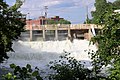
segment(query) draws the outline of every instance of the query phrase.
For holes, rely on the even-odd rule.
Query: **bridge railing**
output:
[[[75,29],[90,29],[92,27],[96,29],[102,29],[102,26],[100,26],[93,24],[61,24],[59,25],[35,25],[37,26],[27,25],[25,26],[25,30],[42,30],[44,28],[46,30],[57,30],[55,29],[62,30],[67,30],[69,28],[74,30]]]

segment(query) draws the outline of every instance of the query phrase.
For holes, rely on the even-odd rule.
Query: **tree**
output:
[[[71,22],[67,20],[62,19],[58,21],[52,20],[48,20],[48,24],[71,24]]]
[[[47,20],[48,24],[58,24],[53,20]]]
[[[81,62],[81,61],[76,60],[74,57],[70,57],[70,53],[65,52],[65,53],[62,57],[61,55],[59,60],[51,61],[49,65],[50,69],[54,71],[54,73],[51,73],[49,76],[49,80],[95,80],[98,78],[95,78],[92,72],[92,71],[85,67],[84,66]]]
[[[92,23],[97,24],[104,24],[105,20],[103,19],[105,19],[105,15],[109,13],[113,12],[113,8],[112,3],[108,2],[105,0],[95,0],[95,5],[94,3],[96,10],[94,11],[92,11],[92,15],[93,19],[92,17]]]
[[[57,22],[60,24],[71,24],[71,22],[63,19],[62,18],[61,20]]]
[[[118,9],[120,9],[120,0],[117,0],[113,2],[113,6],[115,10]]]
[[[92,41],[95,43],[98,43],[98,48],[97,52],[92,52],[93,65],[93,69],[95,72],[97,77],[97,75],[101,70],[101,69],[104,65],[105,67],[109,65],[111,65],[111,68],[108,70],[110,75],[108,75],[108,78],[111,80],[119,80],[120,78],[120,71],[119,73],[120,65],[120,35],[119,37],[120,33],[120,14],[116,13],[114,13],[114,8],[113,11],[111,7],[111,11],[104,12],[106,13],[104,14],[103,13],[103,12],[100,13],[103,14],[102,16],[101,14],[101,19],[100,17],[95,17],[100,19],[99,20],[97,23],[97,24],[104,25],[103,29],[102,29],[100,34],[99,34],[93,38],[92,37]],[[104,24],[100,22],[103,22],[104,20]],[[95,14],[98,15],[98,13]],[[106,5],[108,5],[107,3]]]
[[[25,23],[22,21],[18,19],[23,15],[18,11],[17,10],[21,5],[16,4],[12,6],[13,7],[9,7],[3,0],[0,0],[0,63],[4,61],[6,59],[8,59],[7,52],[12,51],[13,51],[12,46],[12,41],[16,39],[18,39],[18,38],[20,35],[23,30],[24,32],[23,26],[24,28]],[[16,0],[18,1],[16,3],[19,1],[21,0]]]

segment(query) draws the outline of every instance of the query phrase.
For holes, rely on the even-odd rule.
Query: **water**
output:
[[[13,48],[15,52],[16,53],[12,52],[9,52],[8,54],[10,58],[4,63],[0,65],[3,65],[1,66],[9,67],[9,64],[14,63],[17,65],[24,66],[27,64],[31,64],[33,66],[31,67],[36,67],[36,66],[40,68],[42,70],[46,70],[47,68],[47,66],[46,65],[51,61],[60,59],[59,58],[59,56],[65,54],[64,51],[71,53],[70,57],[71,56],[74,56],[76,60],[81,60],[83,62],[84,60],[87,64],[84,65],[87,67],[91,67],[90,60],[91,62],[90,55],[88,55],[88,53],[89,49],[96,50],[96,49],[95,45],[89,45],[89,41],[85,40],[75,40],[71,43],[69,40],[65,40],[63,41],[45,41],[47,42],[41,41],[25,42],[21,41],[15,42],[14,41]]]

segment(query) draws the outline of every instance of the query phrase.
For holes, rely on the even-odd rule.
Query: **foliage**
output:
[[[49,80],[95,80],[98,78],[95,78],[92,72],[92,70],[90,70],[87,68],[85,68],[83,64],[80,63],[82,62],[75,60],[77,59],[73,59],[75,58],[73,57],[68,56],[71,54],[69,53],[65,53],[65,55],[61,56],[60,55],[60,60],[56,61],[57,60],[50,62],[50,69],[54,70],[55,72],[52,74],[50,74]]]
[[[101,32],[103,32],[92,39],[93,42],[98,44],[98,49],[96,53],[92,53],[92,57],[93,61],[94,70],[96,73],[97,75],[100,72],[102,67],[105,66],[105,67],[109,65],[112,67],[109,70],[109,74],[110,74],[108,78],[111,80],[119,80],[120,78],[120,72],[119,74],[120,66],[119,68],[120,64],[119,65],[120,61],[120,38],[119,34],[120,36],[120,14],[112,12],[112,13],[107,12],[107,13],[103,15],[105,17],[99,20],[102,21],[104,18],[104,27]],[[100,22],[99,24],[101,24]]]
[[[58,24],[53,20],[47,20],[47,23],[50,24]]]
[[[20,35],[23,30],[24,32],[23,26],[24,28],[25,23],[22,21],[18,19],[23,15],[18,11],[17,12],[17,7],[11,6],[13,7],[9,7],[5,2],[2,1],[4,0],[0,0],[0,63],[4,61],[6,59],[8,59],[7,52],[9,51],[13,51],[12,47],[11,49],[12,45],[12,41],[19,38]]]
[[[4,77],[3,80],[16,80],[16,76],[12,75],[14,74],[9,73],[3,76]]]
[[[109,13],[112,13],[113,11],[113,7],[112,3],[108,2],[105,0],[95,0],[95,5],[94,3],[96,10],[94,11],[92,11],[92,15],[93,19],[92,17],[92,23],[97,24],[104,24],[105,22],[105,15]]]
[[[109,79],[114,80],[119,80],[120,78],[120,70],[119,72],[120,68],[120,60],[117,61],[116,60],[113,66],[114,67],[109,69],[110,74]]]
[[[61,20],[58,21],[58,24],[71,24],[71,22],[66,20],[61,19]]]
[[[27,64],[26,67],[24,67],[16,66],[15,64],[11,64],[10,66],[13,70],[14,73],[9,73],[5,75],[3,75],[3,80],[43,80],[40,76],[39,71],[38,73],[39,69],[36,67],[34,71],[32,70],[31,65]]]
[[[120,0],[117,0],[113,2],[114,11],[115,10],[120,9]]]
[[[47,21],[49,25],[50,24],[71,24],[71,22],[63,19],[62,19],[58,21],[53,20],[49,20]]]
[[[86,24],[91,24],[92,23],[92,19],[89,19],[88,15],[87,18],[85,22],[83,23]]]

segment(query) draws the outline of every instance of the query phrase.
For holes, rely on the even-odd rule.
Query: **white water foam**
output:
[[[56,60],[60,57],[58,56],[65,54],[64,51],[71,53],[70,57],[71,56],[72,56],[76,57],[74,58],[78,60],[84,61],[88,64],[86,64],[87,67],[91,67],[90,60],[91,62],[91,60],[88,54],[89,49],[96,50],[97,50],[95,45],[89,45],[89,41],[85,40],[75,40],[72,42],[69,41],[69,40],[66,40],[62,41],[45,41],[47,42],[41,41],[25,42],[21,41],[15,42],[14,41],[13,48],[15,52],[16,53],[10,52],[8,54],[10,58],[4,63],[1,65],[8,67],[9,65],[10,64],[15,63],[16,65],[25,66],[26,64],[30,64],[33,66],[31,67],[36,67],[36,66],[43,70],[46,69],[46,65],[51,61]]]

